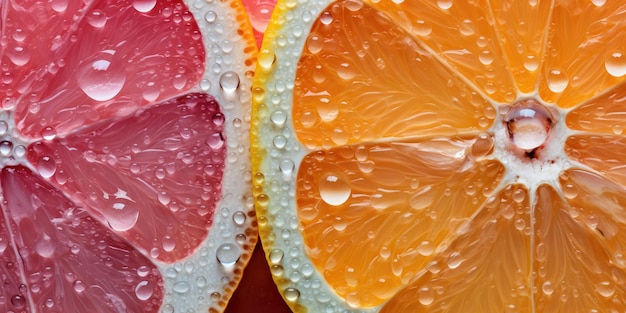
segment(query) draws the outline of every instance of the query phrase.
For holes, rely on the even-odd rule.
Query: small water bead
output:
[[[43,129],[41,134],[44,140],[50,141],[56,138],[56,130],[52,127],[48,126]]]
[[[5,135],[7,133],[8,129],[8,124],[4,121],[0,121],[0,135]]]
[[[13,295],[10,300],[11,304],[17,308],[19,308],[20,309],[25,307],[26,305],[26,300],[24,296],[20,295]]]
[[[246,214],[243,212],[241,211],[237,211],[232,215],[233,221],[236,225],[240,226],[244,224],[246,220]]]
[[[294,162],[290,159],[284,159],[280,162],[279,167],[281,173],[288,176],[292,174],[295,168],[295,166]]]
[[[5,156],[5,157],[10,155],[13,149],[13,143],[10,141],[3,141],[1,142],[0,143],[0,155]]]
[[[569,83],[569,79],[565,73],[558,69],[553,69],[549,71],[547,78],[548,87],[551,91],[555,93],[559,93],[565,90]]]
[[[271,122],[277,127],[281,127],[282,128],[284,126],[287,119],[287,115],[285,111],[281,110],[276,110],[271,113],[270,118]]]
[[[106,24],[107,19],[106,15],[103,11],[99,10],[93,10],[88,13],[86,18],[88,23],[93,27],[100,28],[104,27]]]
[[[170,304],[165,304],[161,309],[161,313],[175,313],[175,311],[174,307]]]
[[[459,28],[460,33],[464,36],[469,36],[474,35],[475,31],[474,25],[472,21],[468,19],[465,19],[460,23]]]
[[[190,284],[188,282],[184,281],[180,281],[176,283],[175,283],[173,287],[173,289],[176,293],[183,294],[188,292],[191,288]]]
[[[284,253],[283,251],[278,249],[273,249],[275,250],[271,250],[269,256],[269,261],[274,264],[278,264],[281,263],[284,255]]]
[[[537,70],[537,69],[539,66],[539,59],[532,55],[529,55],[524,58],[523,65],[525,69],[532,72],[533,71]]]
[[[614,295],[616,290],[614,284],[608,281],[604,281],[599,283],[596,287],[596,291],[602,296],[606,298],[608,298]]]
[[[273,142],[274,147],[279,148],[277,149],[282,149],[286,146],[287,142],[287,138],[285,136],[281,135],[278,135],[274,137]]]
[[[319,181],[319,191],[321,199],[328,204],[333,206],[337,206],[341,205],[347,201],[350,197],[352,192],[350,185],[339,174],[333,173],[328,173]]]
[[[478,57],[480,62],[484,65],[489,65],[493,63],[494,58],[492,54],[489,50],[485,50],[481,52]]]
[[[605,60],[605,69],[611,76],[616,77],[621,77],[626,75],[626,56],[621,52],[612,52]]]
[[[418,294],[418,301],[423,305],[429,305],[433,303],[434,301],[434,295],[435,295],[434,291],[430,288],[426,287],[423,287],[419,289]]]
[[[300,296],[300,293],[298,289],[294,288],[286,288],[284,292],[285,299],[289,301],[293,302],[297,301]]]
[[[419,36],[429,36],[432,32],[432,26],[423,20],[417,20],[415,24],[415,29],[414,27],[415,33]]]
[[[37,168],[39,172],[40,175],[44,178],[49,178],[53,176],[55,174],[56,170],[56,163],[54,159],[52,157],[48,156],[42,156],[39,160],[37,164]]]
[[[86,286],[83,281],[79,280],[75,280],[72,284],[72,286],[75,292],[80,293],[84,292],[86,290]]]
[[[9,58],[11,62],[18,66],[22,66],[28,63],[29,62],[31,57],[29,48],[26,46],[19,45],[9,49],[8,48],[6,53]]]
[[[132,6],[138,11],[142,13],[146,13],[152,10],[156,5],[157,0],[133,0]]]
[[[230,93],[234,92],[238,88],[240,84],[240,80],[239,76],[236,72],[230,71],[228,71],[223,73],[220,77],[219,82],[220,86],[225,92]]]
[[[591,0],[592,4],[596,6],[597,7],[602,7],[606,2],[606,0]]]
[[[239,259],[241,254],[239,247],[233,244],[229,243],[224,243],[217,248],[216,257],[220,264],[227,266],[231,266],[235,264]]]
[[[516,146],[524,150],[532,150],[544,144],[550,134],[553,124],[554,119],[548,109],[533,99],[519,101],[509,110],[504,119],[509,137]]]
[[[434,251],[434,245],[429,241],[422,241],[418,247],[417,250],[418,253],[423,256],[431,256]]]
[[[135,288],[135,294],[138,299],[142,301],[145,301],[152,297],[154,290],[153,286],[147,281],[140,281]]]
[[[324,11],[320,16],[320,18],[319,19],[322,24],[327,25],[331,24],[333,20],[333,16],[331,12],[327,11]]]
[[[542,289],[543,293],[547,295],[551,295],[554,291],[554,287],[552,283],[549,281],[545,281],[542,285]]]
[[[437,0],[437,2],[436,2],[438,7],[443,10],[447,10],[451,8],[453,4],[453,0]]]

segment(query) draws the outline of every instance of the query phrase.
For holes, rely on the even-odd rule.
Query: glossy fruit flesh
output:
[[[0,311],[62,312],[85,312],[98,308],[99,312],[156,312],[175,308],[163,300],[172,290],[184,295],[208,285],[203,270],[197,269],[193,277],[198,279],[195,286],[173,286],[172,277],[162,277],[165,265],[195,254],[211,228],[216,206],[222,195],[221,186],[226,159],[225,116],[215,98],[202,93],[186,93],[199,84],[205,69],[206,57],[202,34],[192,14],[181,1],[54,1],[47,3],[28,1],[0,3],[2,34],[0,57],[2,62],[0,130],[0,177],[2,205],[0,233],[0,257],[5,286],[0,293]],[[215,299],[205,301],[222,302],[231,291],[222,291],[220,282],[210,287]],[[216,253],[230,264],[239,260],[241,247],[233,246],[231,254]],[[185,273],[180,274],[177,281],[188,277],[200,257],[185,261]],[[235,92],[231,82],[239,77],[231,71],[222,88]],[[238,211],[236,225],[247,225],[245,213]]]

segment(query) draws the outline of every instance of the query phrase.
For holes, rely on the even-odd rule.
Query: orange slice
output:
[[[239,281],[258,237],[250,187],[248,121],[251,79],[257,50],[243,6],[237,1],[216,2],[167,0],[95,1],[47,1],[13,1],[0,3],[1,108],[0,113],[0,183],[1,189],[0,270],[5,282],[0,294],[0,312],[215,312],[222,311]]]
[[[623,1],[521,1],[499,0],[459,1],[358,0],[308,1],[279,0],[263,42],[253,86],[252,151],[254,193],[261,237],[277,286],[295,312],[626,312],[625,265],[626,239],[620,230],[625,228],[626,185],[623,130],[626,125],[626,26]]]

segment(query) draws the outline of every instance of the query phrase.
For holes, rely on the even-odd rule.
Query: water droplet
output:
[[[592,4],[596,6],[596,7],[600,7],[604,5],[606,2],[606,0],[591,0]]]
[[[434,291],[431,289],[427,287],[423,287],[419,289],[418,294],[418,301],[423,305],[429,305],[433,303],[434,301]]]
[[[596,287],[597,292],[602,296],[606,298],[608,298],[614,295],[615,291],[615,287],[611,282],[607,281],[604,281],[599,283]]]
[[[279,167],[279,168],[282,174],[285,175],[291,175],[295,167],[295,166],[294,162],[290,159],[284,159],[280,162]]]
[[[229,243],[225,243],[220,245],[217,249],[216,256],[217,260],[223,265],[227,266],[231,266],[235,264],[239,259],[241,254],[239,249],[236,245]]]
[[[146,13],[152,10],[156,5],[157,0],[134,0],[132,6],[138,11],[142,13]]]
[[[87,22],[92,26],[98,28],[104,27],[106,24],[107,18],[104,12],[100,10],[93,10],[88,13],[86,19],[87,17]]]
[[[67,9],[68,5],[68,0],[55,0],[51,1],[51,7],[55,12],[62,13]]]
[[[434,251],[434,245],[429,241],[422,241],[418,247],[417,250],[418,253],[424,256],[431,256]]]
[[[432,27],[427,23],[423,20],[417,20],[415,26],[415,33],[419,36],[427,36],[431,34],[432,32]]]
[[[344,178],[342,178],[339,174],[331,173],[327,173],[321,180],[319,184],[319,191],[321,199],[325,202],[330,205],[337,206],[341,205],[346,202],[349,198],[351,194],[351,188]]]
[[[300,293],[298,289],[294,288],[286,288],[284,292],[285,298],[287,300],[293,302],[297,301],[300,296]]]
[[[431,205],[435,198],[435,193],[431,191],[432,187],[429,185],[423,187],[414,193],[414,195],[410,198],[409,203],[412,208],[416,210],[422,210]]]
[[[547,295],[551,295],[554,291],[554,287],[550,281],[545,281],[542,285],[542,289],[543,293]]]
[[[19,45],[7,50],[7,54],[9,58],[14,64],[18,66],[22,66],[29,62],[31,55],[30,56],[30,51],[27,46],[25,46]]]
[[[474,35],[475,31],[474,26],[472,21],[468,19],[464,19],[459,26],[459,30],[461,34],[465,36],[469,36]]]
[[[56,138],[56,131],[53,127],[47,126],[49,127],[45,127],[42,131],[42,136],[44,140],[48,140],[48,141],[52,140]]]
[[[529,71],[535,71],[539,66],[539,61],[536,57],[532,55],[529,55],[525,57],[523,63],[524,68]]]
[[[220,77],[219,82],[220,86],[225,92],[230,93],[235,92],[235,90],[239,87],[240,81],[238,74],[232,71],[228,71],[223,73]]]
[[[72,285],[75,292],[80,293],[84,292],[86,288],[85,284],[80,280],[75,280]]]
[[[263,51],[259,52],[257,61],[259,65],[266,69],[266,70],[271,68],[274,63],[276,58],[274,53],[268,50],[261,50]]]
[[[161,244],[164,251],[170,252],[174,250],[176,246],[176,240],[170,235],[165,235],[163,238]]]
[[[271,113],[270,118],[273,124],[277,127],[283,127],[287,119],[287,114],[282,110],[276,110]]]
[[[209,147],[214,150],[218,150],[222,148],[224,145],[224,138],[223,138],[221,133],[215,133],[207,137],[206,142]]]
[[[232,215],[233,221],[236,225],[240,226],[244,224],[246,220],[246,214],[243,212],[241,211],[237,211]]]
[[[106,101],[112,99],[121,91],[124,86],[126,78],[126,74],[123,65],[124,63],[114,58],[114,52],[107,51],[100,54],[95,60],[84,62],[80,67],[76,79],[81,90],[89,97],[97,101]]]
[[[563,195],[568,199],[573,199],[578,195],[578,191],[576,187],[572,184],[565,184],[562,188]]]
[[[55,174],[56,170],[56,163],[54,159],[52,157],[48,156],[44,156],[39,159],[37,166],[40,175],[44,178],[49,178],[53,176]]]
[[[205,13],[204,18],[208,23],[214,23],[217,18],[217,13],[214,11],[209,11]]]
[[[525,150],[531,150],[541,146],[547,139],[551,131],[554,119],[548,109],[534,100],[524,100],[514,105],[506,115],[504,119],[509,137],[517,148]]]
[[[178,293],[183,294],[188,292],[191,288],[191,287],[188,282],[184,281],[180,281],[176,283],[175,283],[173,287],[173,290]]]
[[[25,297],[21,295],[13,295],[10,300],[12,305],[20,309],[25,307],[26,303]]]
[[[0,121],[0,135],[5,135],[7,133],[8,129],[8,124],[4,121]]]
[[[549,71],[547,78],[548,87],[551,91],[555,93],[559,93],[566,89],[568,85],[569,81],[567,75],[558,69],[553,69]]]
[[[451,269],[457,268],[460,264],[464,261],[459,252],[452,252],[450,255],[448,260],[447,261],[447,266]]]
[[[5,156],[5,157],[10,155],[12,151],[13,147],[13,143],[10,141],[4,141],[0,142],[0,155]]]
[[[116,231],[126,231],[134,227],[138,220],[139,214],[139,210],[133,205],[126,205],[122,203],[114,203],[112,209],[113,210],[107,210],[103,212],[108,223],[111,228]]]
[[[142,96],[146,101],[151,102],[156,100],[160,95],[160,88],[153,82],[148,82],[142,91]]]
[[[516,189],[513,193],[512,198],[514,202],[520,203],[525,200],[526,193],[524,189]]]
[[[283,258],[284,254],[283,250],[275,249],[273,250],[271,250],[269,256],[269,261],[274,264],[277,264],[281,262]]]
[[[451,0],[437,0],[437,5],[440,9],[445,10],[447,10],[451,8],[453,4],[453,1]]]
[[[492,53],[488,50],[483,50],[479,55],[479,61],[484,65],[490,65],[493,61],[494,59]]]
[[[161,312],[164,313],[173,313],[175,312],[174,307],[170,304],[166,304],[162,307]]]
[[[323,46],[323,41],[321,37],[317,35],[310,35],[307,42],[307,46],[306,46],[310,53],[315,54],[319,53],[322,50]]]
[[[162,192],[158,193],[157,197],[159,201],[162,205],[167,205],[170,203],[171,199],[171,197],[165,192]]]
[[[148,300],[153,295],[154,289],[151,284],[147,281],[142,281],[137,284],[137,285],[135,289],[135,294],[139,300],[144,301]]]
[[[606,57],[605,63],[605,67],[607,71],[611,76],[616,77],[621,77],[626,75],[626,56],[621,52],[615,52]]]
[[[328,11],[324,11],[320,16],[320,22],[325,25],[329,25],[333,21],[333,17],[332,13]]]

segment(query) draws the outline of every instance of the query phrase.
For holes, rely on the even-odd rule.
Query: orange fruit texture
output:
[[[0,208],[0,274],[3,284],[0,290],[0,312],[218,312],[224,309],[258,240],[252,201],[248,130],[250,90],[257,50],[244,8],[238,1],[123,0],[45,1],[18,0],[0,2]]]
[[[626,312],[626,189],[625,168],[626,81],[626,2],[597,0],[554,1],[470,0],[360,0],[314,1],[279,0],[260,50],[253,87],[252,134],[253,189],[261,238],[275,280],[288,304],[297,312]]]

